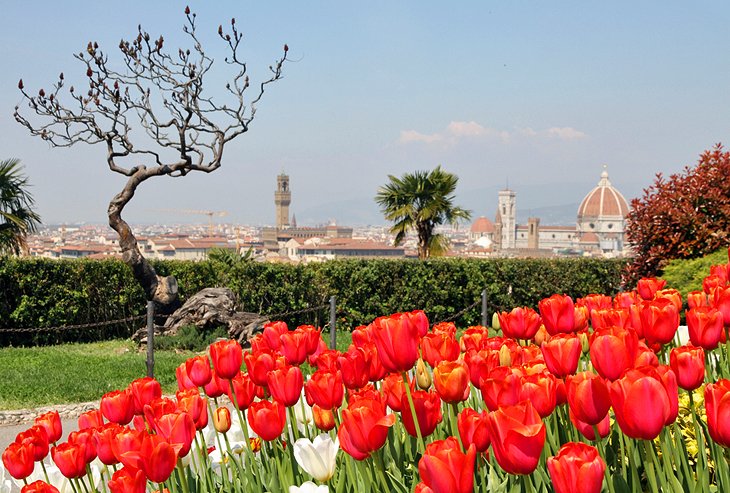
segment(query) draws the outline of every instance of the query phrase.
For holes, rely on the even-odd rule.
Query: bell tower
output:
[[[289,218],[289,206],[291,202],[291,194],[288,175],[282,173],[277,176],[277,189],[275,193],[276,219],[276,225],[277,229],[284,229],[290,227]]]

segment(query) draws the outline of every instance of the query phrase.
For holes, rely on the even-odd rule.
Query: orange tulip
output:
[[[438,440],[427,445],[424,454],[418,464],[419,473],[424,484],[435,493],[468,493],[474,490],[474,472],[476,453],[474,445],[469,446],[466,453],[462,452],[461,448],[456,438],[450,437],[444,440]]]
[[[444,402],[453,403],[465,401],[469,397],[470,391],[470,385],[468,369],[463,361],[443,361],[436,366],[433,372],[433,383],[438,394]]]

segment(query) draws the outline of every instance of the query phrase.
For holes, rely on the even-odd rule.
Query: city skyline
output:
[[[572,1],[554,6],[535,2],[523,4],[377,2],[367,9],[333,3],[263,5],[251,2],[190,2],[207,48],[219,54],[214,31],[234,15],[244,35],[252,78],[261,78],[287,42],[293,62],[285,66],[285,78],[269,89],[249,132],[230,144],[222,168],[214,173],[174,180],[161,178],[146,182],[124,212],[130,223],[163,223],[155,208],[228,210],[227,223],[273,224],[276,175],[284,169],[292,180],[292,211],[301,225],[324,223],[384,224],[373,198],[388,175],[441,166],[460,177],[456,201],[477,216],[494,217],[498,190],[507,184],[518,192],[518,210],[576,205],[596,183],[606,163],[613,183],[630,200],[652,183],[655,173],[670,174],[695,163],[701,152],[726,139],[730,129],[728,80],[730,63],[724,54],[730,35],[724,26],[730,7],[720,1],[693,5],[676,2],[616,3],[594,6]],[[32,93],[52,82],[62,70],[70,82],[82,80],[82,68],[71,56],[94,39],[113,56],[120,38],[132,36],[138,23],[176,49],[181,42],[184,4],[164,5],[131,1],[111,18],[105,5],[73,1],[64,3],[36,2],[32,9],[16,3],[5,6],[0,35],[6,64],[0,79],[0,144],[4,158],[21,158],[44,223],[105,223],[108,202],[122,187],[123,179],[106,168],[103,149],[92,146],[53,150],[12,121],[12,109],[22,101],[16,85],[21,76]],[[168,216],[168,222],[187,220]]]

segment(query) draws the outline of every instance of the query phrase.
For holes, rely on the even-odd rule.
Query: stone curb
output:
[[[92,402],[47,406],[31,409],[27,409],[0,411],[0,426],[5,426],[18,425],[26,423],[32,423],[36,417],[50,411],[57,411],[62,419],[75,419],[84,412],[98,407],[99,403],[97,400]]]

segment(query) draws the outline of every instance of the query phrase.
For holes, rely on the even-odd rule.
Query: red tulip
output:
[[[465,401],[469,397],[470,391],[469,372],[466,364],[462,361],[443,361],[434,368],[433,375],[433,384],[438,394],[444,402],[453,403]]]
[[[538,306],[543,323],[547,331],[550,335],[554,335],[558,333],[569,333],[575,331],[575,307],[571,297],[564,295],[555,294],[548,298],[543,299],[539,301]]]
[[[531,308],[525,307],[516,307],[510,312],[502,312],[498,313],[498,317],[501,329],[505,337],[514,339],[531,340],[535,335],[541,324],[541,319],[537,312]]]
[[[127,425],[133,418],[135,409],[133,396],[129,389],[124,389],[110,392],[105,394],[101,399],[100,408],[105,418],[110,421],[122,425]]]
[[[417,391],[411,393],[416,416],[422,437],[429,436],[435,429],[438,424],[442,421],[441,402],[439,395],[435,392]],[[403,394],[401,402],[401,417],[405,430],[412,436],[417,436],[417,432],[412,412],[407,399],[407,394]]]
[[[365,460],[372,452],[381,448],[387,439],[388,429],[395,424],[396,418],[395,414],[385,414],[385,408],[380,400],[364,398],[351,401],[349,407],[342,410],[342,421],[338,431],[340,445],[344,451],[357,460]]]
[[[438,333],[427,333],[421,340],[421,348],[424,360],[434,369],[441,361],[454,361],[460,355],[460,348],[458,342],[453,334],[443,332]]]
[[[618,292],[614,299],[614,308],[627,308],[634,305],[639,303],[642,299],[636,291],[623,292]]]
[[[295,366],[287,366],[270,372],[267,377],[268,387],[274,400],[286,407],[290,407],[296,404],[300,398],[303,386],[303,376],[300,368]]]
[[[200,392],[196,389],[189,389],[185,391],[179,391],[175,394],[178,402],[177,406],[179,410],[186,412],[190,415],[194,422],[197,430],[201,430],[207,426],[208,420],[207,401],[201,397]]]
[[[97,456],[94,438],[95,434],[95,429],[84,429],[86,430],[81,430],[70,432],[68,436],[67,442],[71,444],[81,446],[86,464],[91,463]]]
[[[710,305],[718,309],[722,314],[725,327],[730,326],[730,287],[717,287],[712,291]]]
[[[590,315],[592,328],[595,330],[606,327],[612,326],[616,326],[624,328],[629,327],[631,323],[630,308],[607,308],[593,310]]]
[[[574,334],[557,334],[541,345],[542,354],[547,368],[557,377],[563,378],[576,372],[582,351],[582,345],[578,336]]]
[[[666,281],[662,279],[652,278],[643,278],[638,281],[637,286],[637,291],[639,295],[642,299],[647,300],[653,300],[657,291],[664,288]]]
[[[9,445],[2,454],[2,461],[5,468],[12,477],[19,480],[27,478],[34,471],[34,451],[31,445],[13,442]]]
[[[149,426],[153,426],[154,423],[164,415],[176,412],[178,410],[177,403],[171,399],[166,397],[163,397],[152,400],[149,404],[145,405],[144,412],[144,416]],[[146,430],[146,427],[142,428]]]
[[[45,482],[41,480],[36,481],[25,485],[21,488],[21,493],[59,493],[59,491],[56,487]]]
[[[268,347],[273,350],[280,350],[281,346],[281,335],[288,332],[288,327],[286,323],[282,321],[273,321],[275,322],[270,322],[264,325],[263,332],[263,339]]]
[[[110,465],[117,464],[119,461],[114,454],[112,447],[114,441],[117,434],[124,430],[121,426],[115,423],[109,423],[96,429],[94,433],[94,442],[99,460],[106,465]]]
[[[438,440],[427,445],[425,451],[418,464],[419,473],[423,483],[435,493],[468,493],[474,490],[474,473],[476,450],[473,445],[469,446],[466,453],[462,452],[460,445],[454,436],[443,440]]]
[[[481,342],[488,337],[488,329],[481,326],[471,326],[464,331],[459,340],[460,348],[462,352],[466,352],[470,350],[477,350],[481,349]]]
[[[485,452],[488,448],[490,444],[490,439],[486,423],[488,415],[487,410],[480,413],[471,408],[465,407],[459,414],[457,420],[457,426],[460,438],[465,448],[473,444],[478,452]]]
[[[722,277],[715,275],[709,275],[704,278],[702,282],[703,292],[709,294],[711,294],[714,289],[725,287],[727,279],[723,279]]]
[[[465,353],[464,360],[469,369],[470,381],[475,387],[479,388],[481,380],[488,377],[491,371],[499,366],[499,352],[491,349],[483,349],[479,350],[470,350]]]
[[[518,368],[501,366],[494,369],[487,378],[482,379],[480,386],[482,397],[487,407],[491,411],[495,411],[500,407],[517,404],[520,400],[520,388],[522,384],[523,371]]]
[[[308,354],[307,347],[308,336],[306,332],[297,330],[292,331],[288,331],[280,335],[280,350],[285,357],[288,364],[291,365],[301,365],[306,359]]]
[[[320,370],[335,371],[339,369],[337,365],[338,360],[342,353],[335,349],[327,349],[325,344],[324,349],[310,356],[309,359],[310,364]]]
[[[709,306],[709,302],[706,293],[702,291],[692,291],[687,294],[687,303],[690,309],[705,306]]]
[[[70,479],[81,478],[86,474],[86,464],[84,446],[80,444],[75,444],[66,442],[59,445],[51,449],[51,455],[54,463],[57,465],[63,476]]]
[[[43,427],[46,431],[50,443],[54,443],[62,437],[62,425],[58,411],[50,411],[43,414],[35,419],[35,424]]]
[[[253,382],[247,373],[239,372],[233,379],[226,383],[227,391],[226,393],[231,401],[236,404],[239,409],[247,409],[255,399],[256,395],[257,387]]]
[[[718,347],[719,343],[725,340],[725,333],[722,313],[715,308],[707,306],[701,306],[685,311],[689,337],[693,345],[701,347],[707,350],[712,350]]]
[[[544,366],[540,366],[545,370],[536,372],[530,371],[522,378],[522,383],[519,389],[520,401],[527,400],[531,401],[534,407],[542,418],[549,416],[555,410],[557,395],[557,382],[555,376],[547,371]]]
[[[411,370],[419,356],[419,337],[418,326],[411,322],[410,318],[402,314],[395,314],[388,317],[379,317],[373,323],[372,333],[380,362],[385,369],[390,372],[401,372]]]
[[[706,386],[704,391],[707,422],[710,435],[713,440],[724,447],[730,447],[730,380],[724,379],[720,379],[715,383],[711,383]]]
[[[142,445],[147,433],[143,431],[124,428],[114,436],[111,446],[114,455],[123,465],[132,469],[143,469],[143,460],[141,452]]]
[[[147,481],[145,473],[141,470],[124,467],[113,473],[111,480],[108,483],[110,493],[145,493]]]
[[[211,398],[216,398],[226,394],[229,387],[229,383],[225,380],[221,380],[215,372],[216,371],[212,371],[211,375],[211,379],[208,384],[205,385],[204,390],[206,395]]]
[[[219,377],[224,380],[232,379],[240,372],[243,360],[242,349],[238,341],[232,340],[217,341],[209,346],[209,352],[214,370]]]
[[[328,371],[318,370],[312,374],[305,386],[305,395],[307,400],[310,405],[316,404],[324,409],[330,409],[339,408],[342,403],[344,395],[343,377],[341,371]]]
[[[658,299],[644,305],[641,312],[642,328],[644,337],[649,345],[658,344],[662,345],[671,342],[675,335],[679,325],[679,310],[673,302],[666,299]]]
[[[48,454],[48,435],[42,426],[34,425],[24,431],[22,431],[15,436],[15,443],[21,443],[30,447],[33,451],[33,461],[42,461]]]
[[[646,344],[643,340],[640,340],[637,346],[637,350],[636,357],[634,362],[633,367],[643,366],[647,365],[656,367],[659,366],[659,361],[657,356],[655,352],[650,348]]]
[[[613,306],[613,298],[609,296],[600,294],[590,294],[586,296],[575,301],[578,306],[585,306],[588,310],[591,317],[594,310],[602,310],[611,309]]]
[[[561,447],[556,456],[548,458],[547,466],[555,493],[599,493],[602,487],[606,464],[599,454],[596,448],[583,443],[569,442]]]
[[[165,439],[165,441],[171,445],[177,457],[181,458],[187,456],[195,437],[195,423],[192,417],[188,413],[181,411],[177,411],[173,413],[166,414],[156,421],[154,425],[158,435]]]
[[[104,420],[103,415],[100,409],[92,409],[81,414],[77,420],[78,428],[80,430],[88,428],[96,428],[101,426],[104,424]]]
[[[595,331],[590,338],[590,357],[594,367],[599,374],[609,380],[616,380],[628,368],[632,367],[636,358],[638,343],[638,337],[634,329],[624,329],[617,327],[607,327]]]
[[[187,373],[191,381],[198,387],[204,387],[210,380],[212,375],[210,363],[208,357],[204,355],[200,355],[189,359],[185,362]]]
[[[321,337],[321,331],[312,325],[301,325],[296,328],[294,332],[304,333],[306,337],[305,342],[306,350],[309,355],[313,355],[319,351],[322,346],[320,343],[324,343]],[[327,344],[324,344],[325,349]]]
[[[590,372],[582,372],[568,378],[566,382],[567,397],[570,410],[575,415],[577,419],[590,425],[595,425],[599,423],[606,417],[611,406],[611,402],[608,387],[603,378]]]
[[[608,436],[610,432],[610,417],[608,413],[605,416],[597,425],[591,425],[578,419],[569,407],[569,418],[571,422],[582,435],[589,440],[596,440],[596,428],[600,437],[604,438]]]
[[[671,416],[672,412],[672,406],[671,399],[677,400],[679,396],[669,394],[660,374],[655,367],[643,366],[638,368],[627,370],[621,378],[611,383],[609,387],[610,396],[616,419],[623,433],[631,438],[651,440],[656,438]]]
[[[337,364],[342,373],[343,382],[346,388],[351,389],[357,389],[366,385],[368,381],[368,373],[366,367],[365,352],[361,348],[351,345],[346,352],[338,356]]]
[[[271,441],[279,437],[283,432],[286,422],[286,407],[275,401],[262,400],[252,403],[249,407],[247,411],[248,422],[255,433],[264,440]]]
[[[410,320],[412,324],[416,326],[419,334],[422,338],[428,331],[430,325],[427,316],[423,310],[412,310],[414,311],[404,313]]]
[[[176,378],[179,390],[191,389],[192,388],[197,388],[197,386],[193,383],[188,374],[185,361],[176,367]]]
[[[185,455],[176,453],[176,449],[179,444],[169,443],[160,435],[147,435],[142,443],[141,454],[143,458],[143,469],[146,476],[151,482],[161,483],[168,480],[176,465],[178,458]]]
[[[678,385],[685,390],[690,391],[694,390],[700,387],[704,381],[705,373],[705,367],[704,350],[700,347],[688,345],[675,348],[672,349],[670,355],[670,365],[677,378]]]
[[[282,357],[277,352],[267,349],[252,352],[246,351],[243,356],[248,371],[248,375],[255,384],[261,386],[268,386],[267,377],[268,373],[274,370],[278,366],[277,359]]]
[[[381,381],[381,390],[388,406],[393,410],[397,412],[401,412],[401,403],[402,399],[405,395],[405,387],[402,374],[400,373],[390,373]]]
[[[487,422],[488,432],[492,441],[492,447],[495,458],[502,469],[511,474],[531,474],[536,468],[545,443],[546,433],[545,426],[538,413],[528,400],[516,405],[506,406],[490,413]]]
[[[351,334],[353,343],[356,347],[362,347],[367,344],[374,343],[373,336],[372,337],[373,329],[372,324],[366,326],[362,325],[357,327],[353,329]]]
[[[162,396],[162,392],[160,384],[157,380],[149,377],[142,378],[132,381],[129,387],[131,389],[134,400],[135,414],[139,415],[143,414],[145,405]]]

